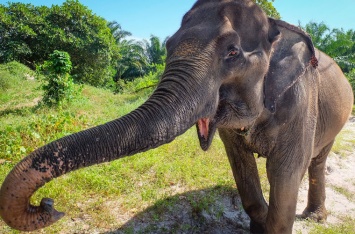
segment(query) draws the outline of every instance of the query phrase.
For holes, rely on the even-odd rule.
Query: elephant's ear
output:
[[[264,105],[270,112],[275,113],[277,102],[282,95],[299,80],[309,66],[317,67],[317,60],[315,57],[315,50],[313,44],[309,35],[297,27],[280,20],[269,19],[270,27],[276,25],[281,34],[278,39],[273,45],[273,51],[271,55],[269,70],[264,81]]]

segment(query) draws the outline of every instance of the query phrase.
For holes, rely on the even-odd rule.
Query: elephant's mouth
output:
[[[217,125],[215,120],[212,121],[208,118],[200,118],[196,124],[198,136],[200,143],[201,148],[205,151],[210,147],[213,138],[216,130],[217,129]],[[251,126],[247,126],[249,127],[244,127],[237,129],[235,129],[235,132],[239,135],[243,136],[247,136],[250,132]]]
[[[216,130],[216,124],[208,118],[200,118],[196,124],[198,136],[200,143],[201,148],[205,151],[210,147],[212,140]]]

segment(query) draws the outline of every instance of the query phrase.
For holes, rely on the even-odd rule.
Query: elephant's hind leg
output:
[[[316,221],[321,222],[325,221],[327,217],[327,212],[325,206],[325,197],[326,199],[325,190],[325,172],[326,160],[329,153],[333,145],[334,139],[331,143],[324,147],[318,156],[312,159],[311,163],[308,169],[309,177],[308,203],[306,209],[303,211],[302,218],[308,218]]]

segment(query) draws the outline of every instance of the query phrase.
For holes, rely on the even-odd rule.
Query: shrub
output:
[[[347,77],[352,87],[352,88],[354,95],[354,105],[355,103],[355,69],[353,69],[348,73],[346,75]]]
[[[155,65],[156,72],[150,72],[149,74],[139,78],[135,78],[134,80],[130,81],[126,81],[122,79],[119,79],[116,84],[116,92],[123,93],[135,93],[148,88],[156,87],[156,86],[160,80],[165,68],[165,65]]]
[[[61,107],[64,102],[69,100],[73,97],[74,91],[74,85],[73,80],[69,73],[70,73],[72,66],[68,52],[59,51],[55,50],[49,57],[49,61],[45,61],[43,65],[39,67],[39,71],[44,75],[42,79],[42,89],[44,90],[43,103],[49,106],[57,105],[57,106]]]

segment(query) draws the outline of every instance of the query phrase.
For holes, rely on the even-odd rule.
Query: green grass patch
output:
[[[345,129],[343,129],[336,137],[335,141],[332,148],[332,152],[333,152],[340,155],[345,156],[347,152],[349,152],[353,151],[355,143],[355,139],[351,130]]]
[[[343,187],[337,186],[332,186],[333,189],[339,193],[343,195],[350,201],[355,201],[355,194],[347,189]]]
[[[314,227],[310,230],[309,234],[316,234],[320,233],[325,234],[353,234],[355,230],[355,219],[352,217],[345,217],[340,223],[333,225],[327,225],[314,223]]]
[[[0,64],[0,114],[5,111],[9,111],[23,107],[28,106],[32,106],[32,103],[37,101],[35,99],[40,96],[40,90],[35,90],[39,87],[39,83],[35,79],[35,74],[32,70],[21,64],[17,62],[11,62],[6,64]]]

